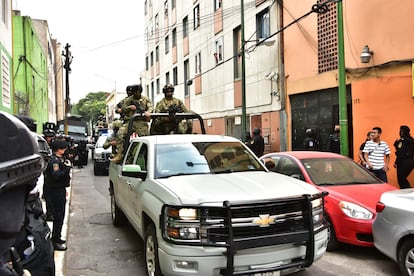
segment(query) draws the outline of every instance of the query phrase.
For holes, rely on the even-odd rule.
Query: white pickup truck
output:
[[[323,195],[310,185],[297,179],[270,172],[265,167],[247,147],[236,138],[217,135],[195,134],[147,136],[132,139],[121,164],[117,165],[111,162],[109,170],[112,220],[115,226],[120,226],[128,220],[144,241],[145,262],[148,275],[278,275],[293,272],[309,266],[326,252],[328,235],[323,218]]]

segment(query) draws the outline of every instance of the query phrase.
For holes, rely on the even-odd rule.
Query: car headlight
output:
[[[163,213],[163,234],[166,239],[169,240],[185,242],[198,241],[200,240],[200,210],[193,208],[187,208],[171,206],[165,206]]]
[[[345,215],[352,218],[365,220],[369,220],[373,218],[373,213],[365,208],[353,203],[347,202],[342,200],[339,204],[340,209],[344,212]]]

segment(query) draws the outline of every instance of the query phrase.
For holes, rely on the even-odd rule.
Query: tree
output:
[[[86,97],[82,99],[76,104],[72,108],[72,112],[76,112],[83,117],[84,121],[93,123],[91,125],[95,125],[100,115],[105,116],[106,112],[106,106],[105,101],[109,93],[103,92],[90,92]]]

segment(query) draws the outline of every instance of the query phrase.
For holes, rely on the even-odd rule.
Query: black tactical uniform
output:
[[[260,129],[256,128],[255,128],[253,132],[253,137],[249,143],[247,144],[250,149],[254,152],[257,157],[261,157],[263,155],[264,151],[264,139],[260,134]]]
[[[48,189],[47,195],[53,207],[52,209],[53,221],[52,239],[55,250],[67,250],[64,245],[65,241],[61,239],[61,232],[65,215],[66,193],[66,187],[69,187],[70,183],[70,175],[71,165],[69,160],[65,160],[63,156],[59,154],[59,149],[66,149],[67,143],[61,140],[55,140],[52,144],[53,152],[52,156],[45,171],[45,184]]]
[[[394,146],[396,150],[396,155],[397,157],[394,165],[397,169],[397,177],[399,185],[401,189],[410,188],[411,186],[407,179],[409,175],[414,168],[414,139],[410,135],[410,130],[408,126],[400,126],[400,139],[395,141]]]

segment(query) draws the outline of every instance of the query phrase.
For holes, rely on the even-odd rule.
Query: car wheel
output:
[[[327,251],[332,251],[336,250],[339,246],[339,243],[336,237],[335,231],[333,227],[333,225],[329,219],[327,219],[328,227],[328,240]]]
[[[158,246],[156,234],[155,229],[153,224],[151,224],[146,228],[145,235],[145,243],[144,241],[145,246],[144,250],[145,254],[145,259],[147,274],[149,276],[162,276],[162,275],[159,264],[158,253]]]
[[[398,252],[398,262],[401,274],[402,276],[414,275],[414,239],[411,239],[404,241]]]
[[[118,227],[124,225],[126,222],[126,218],[124,214],[120,208],[117,205],[114,194],[112,191],[111,196],[111,210],[112,222],[114,226]]]

